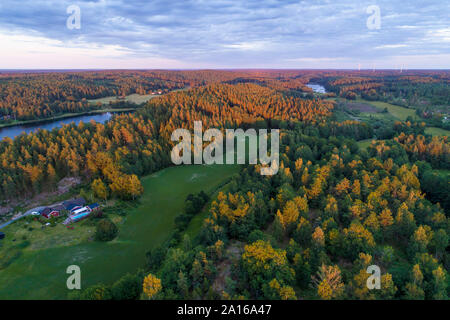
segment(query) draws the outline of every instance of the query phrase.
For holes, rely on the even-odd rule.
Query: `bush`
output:
[[[108,300],[112,299],[110,289],[106,286],[102,284],[98,284],[87,288],[79,295],[79,299],[82,300]],[[77,297],[72,295],[71,299],[76,299]]]
[[[167,250],[167,246],[159,246],[154,248],[146,253],[146,258],[148,270],[153,271],[157,271],[160,267],[162,263],[163,263],[166,256]]]
[[[117,227],[111,220],[107,219],[102,219],[97,223],[96,228],[95,239],[98,241],[108,241],[112,240],[116,237],[118,233],[118,229]]]
[[[142,283],[143,279],[137,275],[127,274],[120,279],[116,282],[114,284],[111,289],[112,299],[115,300],[135,300],[139,298],[141,294],[142,288]]]

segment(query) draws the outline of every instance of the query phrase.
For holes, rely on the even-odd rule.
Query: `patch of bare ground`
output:
[[[215,292],[220,295],[225,291],[227,283],[227,279],[231,278],[231,269],[232,265],[237,265],[243,252],[244,248],[244,243],[237,241],[232,241],[225,251],[224,255],[225,259],[218,263],[217,268],[217,275],[213,283],[212,287]]]
[[[353,263],[350,261],[346,259],[341,257],[341,259],[340,257],[337,263],[340,267],[347,270],[351,270],[352,266],[353,268]]]
[[[310,209],[308,213],[309,219],[312,222],[316,221],[317,219],[320,215],[320,210],[316,209]]]

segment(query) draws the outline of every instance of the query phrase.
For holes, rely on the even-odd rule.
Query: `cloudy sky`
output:
[[[352,0],[312,0],[308,1],[276,0],[109,0],[88,1],[0,0],[0,69],[134,68],[194,69],[199,68],[339,68],[347,69],[398,68],[414,69],[419,68],[450,68],[450,2],[446,0]],[[72,9],[79,7],[80,16]]]

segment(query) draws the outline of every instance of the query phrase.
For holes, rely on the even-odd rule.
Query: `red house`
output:
[[[48,208],[44,208],[41,212],[41,215],[46,218],[48,219],[49,218],[52,216],[54,217],[58,217],[60,213],[60,211],[52,208],[46,207]]]

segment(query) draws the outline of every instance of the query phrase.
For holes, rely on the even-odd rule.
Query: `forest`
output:
[[[0,73],[0,115],[13,115],[18,119],[39,119],[60,113],[89,109],[86,99],[134,93],[145,94],[164,89],[164,94],[149,101],[133,113],[117,115],[104,124],[92,122],[67,125],[50,131],[41,130],[0,141],[0,199],[4,202],[54,189],[62,178],[78,176],[98,201],[113,199],[138,204],[144,189],[139,178],[170,166],[171,134],[177,128],[193,129],[193,121],[202,121],[207,128],[278,128],[281,132],[279,172],[273,176],[260,176],[261,165],[242,165],[239,171],[215,197],[202,192],[187,196],[184,211],[175,220],[175,230],[169,234],[165,242],[147,251],[145,265],[112,283],[101,283],[69,294],[68,298],[97,300],[148,299],[414,299],[448,300],[450,290],[450,255],[448,250],[450,230],[450,184],[447,173],[450,168],[450,143],[447,136],[430,135],[424,131],[431,125],[446,129],[450,92],[450,73],[446,71],[396,71],[274,70],[199,71],[101,71],[22,74]],[[386,122],[382,119],[339,119],[337,98],[352,101],[359,99],[385,102],[413,109],[420,118]],[[365,271],[373,264],[381,268],[381,290],[369,290],[366,283],[370,274]],[[191,220],[205,208],[208,213],[195,237],[185,231]],[[329,93],[317,94],[308,87],[309,82],[322,84]],[[361,146],[361,141],[370,141],[367,147]],[[105,215],[115,208],[105,208]]]

